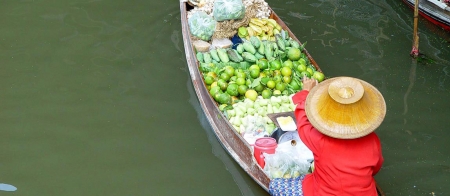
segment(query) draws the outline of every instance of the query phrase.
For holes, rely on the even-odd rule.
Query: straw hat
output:
[[[317,130],[326,135],[334,138],[343,139],[352,139],[362,137],[374,131],[380,125],[384,118],[386,113],[386,105],[383,97],[379,91],[372,85],[360,79],[349,77],[337,77],[335,78],[327,79],[311,89],[307,97],[305,105],[307,117],[311,123]]]

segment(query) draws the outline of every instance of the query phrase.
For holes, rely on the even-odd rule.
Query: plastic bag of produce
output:
[[[258,138],[267,137],[268,135],[265,129],[265,122],[263,118],[263,117],[256,115],[252,116],[250,115],[242,119],[242,124],[246,124],[243,134],[244,139],[251,145],[253,145]]]
[[[199,11],[194,13],[189,17],[188,22],[191,34],[194,36],[199,38],[205,41],[209,41],[215,31],[216,25],[217,22],[210,16],[206,14],[206,13],[202,11]]]
[[[305,158],[298,155],[303,152],[299,152],[299,148],[296,147],[287,142],[279,144],[274,154],[264,154],[265,160],[265,165],[264,170],[268,175],[271,179],[276,178],[293,178],[297,177],[301,175],[307,174],[310,166],[311,165],[310,160],[304,159]]]
[[[214,4],[213,13],[214,18],[216,21],[220,21],[236,19],[240,19],[244,18],[245,14],[245,7],[242,1],[243,0],[215,0]]]
[[[268,175],[270,179],[278,178],[282,178],[286,175],[287,178],[290,173],[288,170],[289,170],[291,164],[290,163],[290,159],[289,154],[282,152],[277,152],[274,154],[270,154],[264,153],[264,159],[265,163],[264,170]]]

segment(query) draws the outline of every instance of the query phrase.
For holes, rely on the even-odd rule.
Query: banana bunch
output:
[[[257,36],[260,40],[264,40],[275,41],[276,39],[274,35],[279,33],[283,29],[282,28],[274,19],[268,18],[258,19],[260,18],[251,18],[250,21],[249,25],[247,28],[248,36],[245,38],[248,39],[253,36]]]

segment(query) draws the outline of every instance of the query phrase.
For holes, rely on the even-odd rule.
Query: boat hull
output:
[[[425,0],[419,0],[419,14],[426,19],[432,23],[444,29],[445,30],[450,32],[450,12],[448,11],[443,10],[429,2]],[[414,9],[415,0],[401,0],[406,4],[412,9]]]

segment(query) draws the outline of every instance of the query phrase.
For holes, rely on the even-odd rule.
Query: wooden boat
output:
[[[442,28],[447,31],[450,31],[450,6],[444,2],[446,0],[419,0],[419,6],[418,8],[419,14],[434,24]],[[401,0],[405,3],[411,8],[414,9],[415,4],[415,0]]]
[[[190,9],[194,8],[187,3],[180,1],[180,5],[181,17],[183,40],[185,48],[185,52],[188,68],[195,91],[201,106],[217,138],[224,148],[250,177],[264,189],[268,191],[269,184],[270,180],[261,167],[257,163],[253,155],[253,147],[249,145],[241,135],[237,133],[224,115],[220,110],[217,104],[210,95],[204,83],[197,59],[196,60],[195,50],[192,44],[191,35],[188,24],[187,13]],[[270,17],[277,21],[282,28],[289,33],[290,37],[301,43],[281,19],[271,10],[271,15]],[[311,63],[317,70],[321,71],[318,65],[306,50],[304,51]],[[380,195],[384,195],[384,193],[378,188]]]

